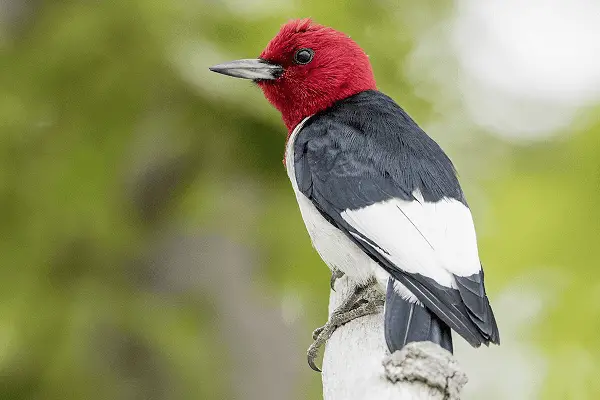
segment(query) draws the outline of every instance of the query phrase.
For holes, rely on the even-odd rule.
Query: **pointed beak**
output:
[[[209,68],[211,71],[230,76],[239,78],[255,80],[273,80],[281,76],[284,70],[282,66],[270,63],[264,60],[258,59],[242,59],[220,64],[219,64]]]

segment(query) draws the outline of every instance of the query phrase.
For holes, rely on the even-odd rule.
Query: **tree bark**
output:
[[[323,393],[325,400],[384,400],[393,399],[412,400],[437,399],[452,400],[460,398],[460,391],[467,381],[467,377],[461,370],[452,354],[430,342],[412,343],[390,356],[383,334],[383,314],[379,313],[354,320],[338,328],[327,343],[324,356],[322,369]],[[329,315],[342,302],[351,289],[347,278],[343,277],[336,282],[335,290],[330,293]]]

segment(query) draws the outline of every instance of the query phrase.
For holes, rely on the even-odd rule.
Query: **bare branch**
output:
[[[467,381],[467,377],[460,369],[454,357],[448,352],[437,345],[429,342],[413,343],[392,355],[388,352],[383,333],[383,314],[378,314],[359,318],[337,329],[327,343],[323,363],[323,392],[325,400],[364,400],[368,399],[385,400],[391,399],[416,400],[435,399],[454,400],[460,398],[460,391]],[[330,297],[330,314],[351,290],[345,277],[337,280],[336,291],[332,291]]]

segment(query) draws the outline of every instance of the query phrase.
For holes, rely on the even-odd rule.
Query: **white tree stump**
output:
[[[460,398],[460,391],[467,381],[467,377],[461,370],[452,354],[430,342],[411,343],[401,350],[390,355],[385,342],[383,330],[383,313],[360,318],[338,328],[326,344],[322,368],[323,394],[325,400],[416,400],[435,399],[454,400]],[[330,293],[329,315],[342,302],[350,290],[348,279],[344,277],[337,280],[335,290]]]

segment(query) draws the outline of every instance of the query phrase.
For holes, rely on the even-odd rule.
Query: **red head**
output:
[[[281,113],[289,132],[304,118],[329,107],[335,102],[365,90],[377,88],[368,57],[362,49],[346,35],[333,29],[316,24],[309,19],[289,21],[270,42],[259,57],[264,60],[284,67],[284,73],[276,80],[263,80],[258,82],[266,97]],[[312,52],[312,59],[307,63],[302,63],[308,60]]]
[[[289,131],[305,118],[331,106],[337,101],[363,91],[377,88],[368,57],[362,49],[346,35],[333,29],[316,24],[309,19],[292,20],[285,24],[260,55],[260,60],[244,60],[212,67],[213,71],[244,78],[254,79],[263,91],[266,97],[280,112]]]

